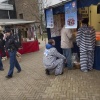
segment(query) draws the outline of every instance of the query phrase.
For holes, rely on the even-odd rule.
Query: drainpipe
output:
[[[10,20],[10,14],[8,9],[8,17]]]
[[[8,9],[8,17],[10,20],[10,13]],[[9,3],[8,0],[7,3]]]

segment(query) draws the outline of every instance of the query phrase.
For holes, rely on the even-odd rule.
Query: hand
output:
[[[3,40],[5,40],[7,37],[8,36],[4,34]]]

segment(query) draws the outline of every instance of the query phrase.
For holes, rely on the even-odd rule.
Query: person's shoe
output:
[[[88,71],[92,71],[94,69],[90,68],[92,69],[88,69]]]
[[[83,72],[88,72],[88,70],[80,70]]]
[[[0,71],[4,71],[3,67],[1,70],[0,68]]]
[[[9,75],[7,75],[7,76],[5,77],[9,79],[13,77]]]
[[[50,71],[47,69],[45,69],[45,71],[46,75],[50,75]]]
[[[63,71],[62,73],[59,75],[63,75]]]
[[[20,70],[18,71],[16,72],[19,73],[22,71]]]
[[[54,74],[56,75],[54,76],[63,75],[63,71],[61,74]]]

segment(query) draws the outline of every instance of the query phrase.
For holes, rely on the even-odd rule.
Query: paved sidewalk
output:
[[[98,71],[94,70],[88,73],[83,73],[79,70],[69,70],[65,69],[64,74],[59,76],[50,75],[50,76],[45,75],[44,70],[43,64],[42,63],[42,59],[44,48],[44,44],[45,42],[40,40],[40,51],[28,54],[22,55],[22,60],[20,63],[22,68],[22,72],[21,73],[17,73],[17,70],[15,69],[13,78],[11,79],[6,79],[5,77],[7,73],[9,68],[9,64],[8,60],[3,62],[4,64],[4,72],[0,72],[0,100],[100,100],[100,71]]]

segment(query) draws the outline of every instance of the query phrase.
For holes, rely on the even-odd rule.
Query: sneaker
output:
[[[16,72],[19,73],[22,71],[20,70],[18,71]]]
[[[59,75],[63,75],[64,72],[63,72]]]
[[[88,70],[80,70],[83,72],[88,72]]]
[[[88,71],[92,71],[94,69],[90,68],[92,69],[88,69]]]
[[[56,75],[54,76],[63,75],[63,71],[61,74],[54,74]]]
[[[45,73],[48,75],[50,75],[50,71],[47,69],[45,69]]]
[[[9,75],[7,75],[7,76],[5,77],[9,79],[13,77]]]

